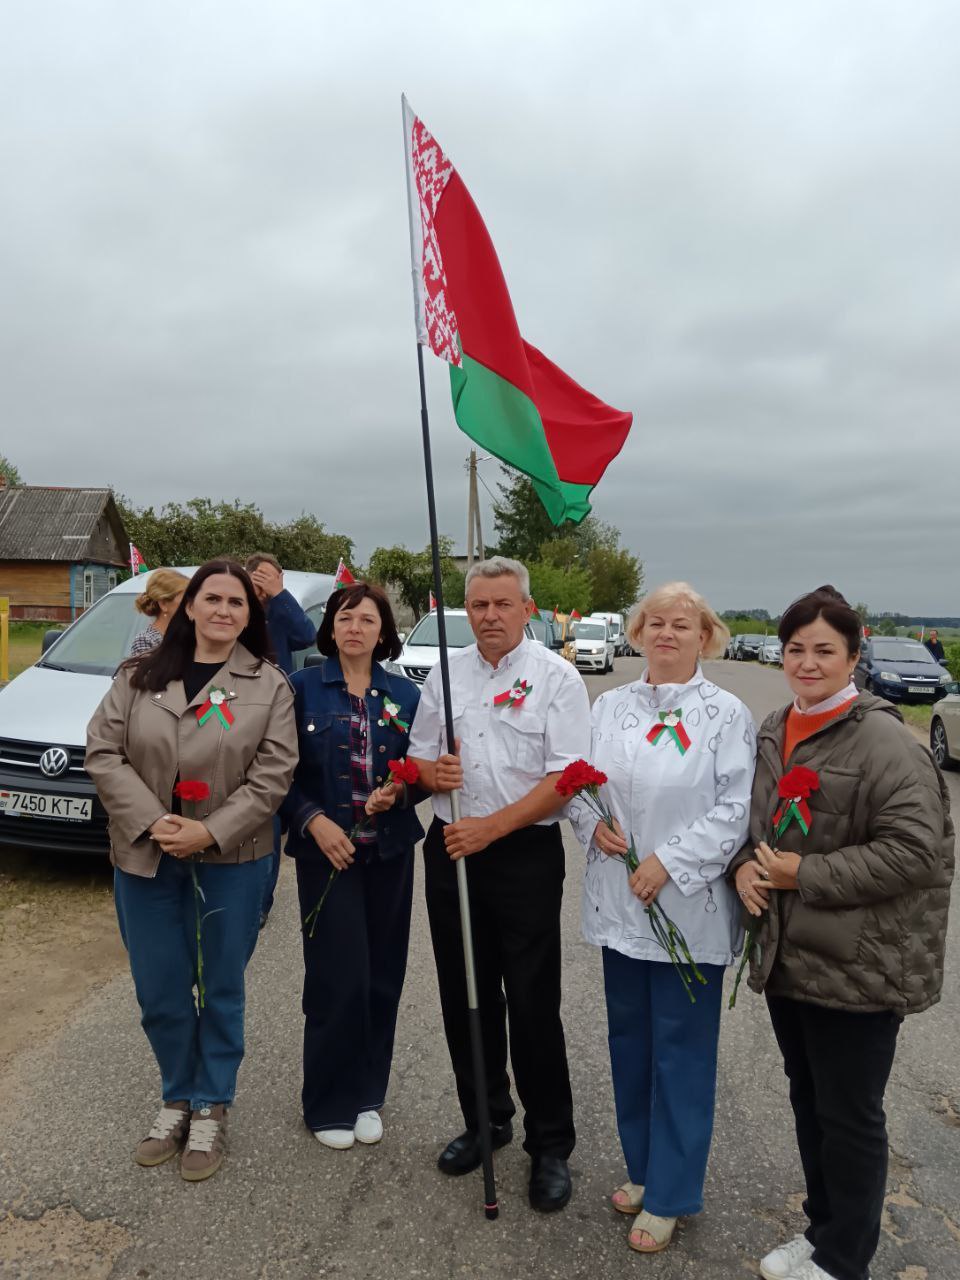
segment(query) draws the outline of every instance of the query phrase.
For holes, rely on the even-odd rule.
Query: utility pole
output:
[[[467,570],[471,568],[475,559],[482,560],[485,556],[482,532],[477,480],[477,459],[476,450],[472,449],[469,456],[468,467],[469,480],[468,491]]]

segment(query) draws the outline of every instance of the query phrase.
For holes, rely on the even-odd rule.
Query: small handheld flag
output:
[[[129,544],[129,557],[132,576],[148,572],[148,567],[139,549],[131,542]]]
[[[341,557],[339,561],[335,576],[334,585],[334,590],[350,585],[357,581],[351,572],[347,567]]]

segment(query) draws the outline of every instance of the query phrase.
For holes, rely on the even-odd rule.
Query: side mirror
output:
[[[304,663],[305,668],[320,666],[326,661],[325,656],[317,652],[311,652],[306,656]]]
[[[63,629],[50,629],[45,632],[42,639],[41,648],[41,655],[46,653],[49,649],[60,637],[63,633]]]

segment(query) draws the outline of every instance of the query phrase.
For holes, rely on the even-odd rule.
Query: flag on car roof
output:
[[[131,541],[129,544],[129,556],[131,571],[133,576],[143,573],[149,572],[148,567],[141,552]]]
[[[582,620],[582,616],[577,609],[572,609],[569,615],[570,621]]]
[[[541,614],[537,606],[533,597],[531,597],[532,609],[531,617],[541,618]]]
[[[463,432],[499,458],[529,476],[553,524],[581,521],[590,511],[589,494],[623,446],[632,423],[632,414],[614,409],[583,388],[522,337],[494,246],[477,208],[455,169],[404,98],[403,112],[411,229],[415,308],[418,342],[449,363],[455,417]]]
[[[334,580],[334,590],[353,584],[357,581],[354,576],[346,565],[341,557],[339,561]]]
[[[429,611],[435,611],[437,607],[436,598],[433,591],[430,589],[429,596]]]

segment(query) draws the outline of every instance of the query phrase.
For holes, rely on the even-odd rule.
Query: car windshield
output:
[[[464,647],[474,642],[474,636],[467,617],[461,614],[444,614],[447,645],[450,649]],[[434,612],[427,615],[418,623],[408,638],[407,644],[412,646],[439,647],[437,614]]]
[[[875,659],[889,661],[918,662],[935,666],[939,665],[926,648],[921,643],[902,640],[874,640],[872,644],[872,654]]]
[[[744,642],[756,644],[763,643],[766,638],[765,636],[758,634],[747,634],[742,637]]]
[[[541,617],[531,617],[529,624],[537,639],[542,643],[546,643],[547,633],[547,625]]]
[[[587,639],[604,639],[606,632],[604,624],[584,622],[578,622],[576,629],[576,637]]]
[[[149,625],[150,619],[135,610],[135,594],[129,593],[108,594],[85,612],[43,656],[38,664],[84,674],[113,675],[119,665],[129,654],[133,637]]]

